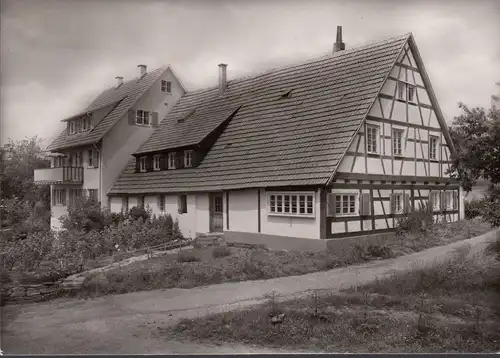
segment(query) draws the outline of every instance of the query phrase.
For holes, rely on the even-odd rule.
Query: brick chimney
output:
[[[136,66],[140,68],[140,76],[141,78],[146,75],[147,71],[147,66],[143,64],[139,64],[141,65]]]
[[[336,42],[334,44],[333,49],[333,53],[345,50],[345,43],[342,42],[342,26],[337,26]]]
[[[123,83],[123,77],[119,76],[115,77],[115,78],[117,81],[116,88],[120,87]]]
[[[218,65],[219,69],[219,92],[222,94],[225,90],[227,86],[227,64],[224,64],[222,63]]]

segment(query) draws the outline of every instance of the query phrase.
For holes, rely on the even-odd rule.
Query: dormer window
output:
[[[81,125],[82,131],[90,130],[91,128],[91,118],[89,117],[84,117],[82,120],[82,127]]]
[[[71,134],[75,134],[76,132],[76,125],[74,121],[70,121],[69,126],[69,133]]]
[[[176,167],[176,157],[175,152],[170,152],[172,153],[168,153],[168,169],[175,169]]]
[[[192,150],[188,150],[184,152],[184,167],[192,167]]]
[[[139,165],[140,172],[146,172],[147,164],[147,157],[141,157],[140,160],[140,167]]]
[[[136,112],[136,124],[143,125],[149,125],[150,122],[149,121],[150,111],[138,110]]]
[[[169,81],[162,80],[161,83],[161,92],[167,93],[171,93],[171,84],[173,84]]]
[[[160,164],[160,160],[161,156],[159,155],[155,155],[153,158],[153,167],[155,171],[157,171],[161,169]]]

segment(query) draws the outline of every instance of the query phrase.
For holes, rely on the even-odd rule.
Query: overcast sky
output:
[[[83,109],[101,91],[115,83],[115,76],[124,76],[126,80],[138,75],[137,64],[144,63],[151,69],[170,63],[189,90],[215,85],[217,81],[217,64],[227,62],[229,79],[331,52],[337,25],[343,25],[344,43],[349,48],[411,32],[415,38],[441,106],[448,121],[458,114],[457,101],[463,101],[470,105],[489,106],[490,97],[496,90],[494,82],[500,81],[500,1],[382,1],[270,0],[203,1],[117,0],[1,0],[1,141],[39,135],[49,141],[62,129],[61,119]]]

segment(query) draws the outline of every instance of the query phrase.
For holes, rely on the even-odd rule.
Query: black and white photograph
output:
[[[500,1],[292,0],[0,0],[0,355],[247,354],[500,353]]]

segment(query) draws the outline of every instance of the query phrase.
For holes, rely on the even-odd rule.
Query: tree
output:
[[[14,141],[10,140],[3,148],[2,160],[0,162],[1,196],[5,199],[17,198],[21,201],[27,201],[33,206],[38,201],[42,201],[46,207],[50,208],[50,188],[48,185],[38,186],[34,184],[34,170],[37,169],[50,167],[50,160],[45,154],[41,144],[41,140],[36,136],[18,141]]]

